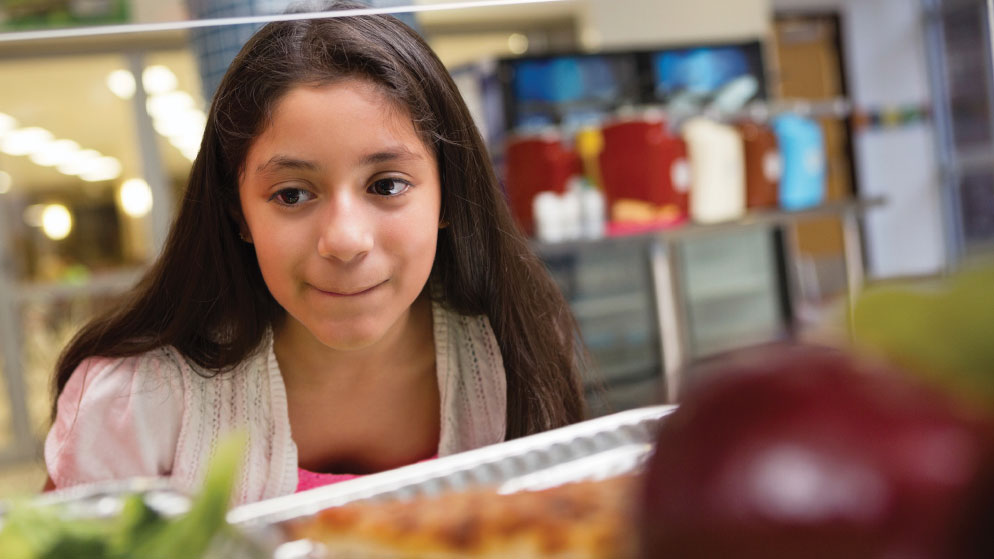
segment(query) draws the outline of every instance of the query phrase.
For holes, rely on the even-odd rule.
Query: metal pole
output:
[[[791,332],[801,325],[807,299],[803,287],[800,267],[802,263],[797,222],[784,224],[780,229],[785,262],[784,266],[786,275],[784,285],[790,309],[787,327]]]
[[[850,319],[853,315],[856,300],[863,287],[865,276],[863,254],[861,242],[860,226],[856,210],[850,209],[845,211],[842,218],[843,244],[847,282],[849,313]]]
[[[170,228],[173,214],[173,197],[167,175],[164,170],[161,154],[158,147],[157,134],[154,129],[152,120],[146,109],[147,96],[142,85],[141,79],[144,68],[144,54],[140,52],[132,52],[127,55],[129,68],[138,84],[132,102],[138,143],[141,157],[142,173],[152,193],[153,205],[150,215],[149,242],[152,249],[151,258],[155,259],[164,245]]]
[[[676,246],[673,242],[656,238],[649,244],[651,271],[656,304],[656,313],[659,326],[666,399],[667,403],[677,403],[682,385],[682,369],[689,361],[688,334],[686,330],[687,316],[685,305],[685,298],[682,287],[682,269]]]
[[[942,209],[946,270],[952,270],[957,266],[965,251],[965,242],[960,209],[959,183],[960,177],[959,167],[955,153],[952,126],[951,104],[945,52],[945,38],[942,26],[942,11],[941,0],[923,0],[922,4],[924,32],[933,117],[933,124],[935,132],[935,143],[939,166],[939,196]]]

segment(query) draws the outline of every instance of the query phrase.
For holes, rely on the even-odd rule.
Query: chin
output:
[[[386,332],[381,328],[357,326],[353,323],[347,326],[335,327],[326,327],[319,331],[311,331],[322,344],[331,349],[342,351],[360,350],[371,346],[384,338]]]

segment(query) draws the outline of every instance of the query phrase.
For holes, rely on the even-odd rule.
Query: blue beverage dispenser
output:
[[[826,163],[824,138],[820,125],[812,119],[795,114],[785,113],[774,118],[772,124],[782,153],[783,167],[779,189],[780,206],[786,210],[798,210],[820,205],[825,199],[826,181]]]

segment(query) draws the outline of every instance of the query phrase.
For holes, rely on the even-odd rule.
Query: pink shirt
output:
[[[351,474],[336,474],[312,472],[298,467],[298,482],[296,492],[304,491],[315,488],[357,478],[362,476]]]
[[[298,467],[298,482],[296,492],[299,492],[361,477],[361,475],[351,474],[341,474],[312,472]],[[424,462],[438,458],[437,453],[436,455],[418,462],[419,463]]]

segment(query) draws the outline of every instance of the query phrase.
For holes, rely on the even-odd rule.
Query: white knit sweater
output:
[[[58,399],[56,419],[45,442],[45,458],[49,474],[58,488],[98,481],[143,476],[168,476],[181,491],[197,492],[216,443],[229,432],[242,431],[248,434],[247,456],[233,494],[237,505],[293,493],[297,486],[297,449],[291,434],[285,388],[273,350],[271,335],[267,335],[259,349],[231,372],[210,376],[171,346],[124,358],[88,358],[76,369]],[[468,317],[454,313],[433,302],[433,326],[441,407],[440,456],[501,442],[504,438],[506,417],[506,381],[500,351],[488,320],[484,316]]]

